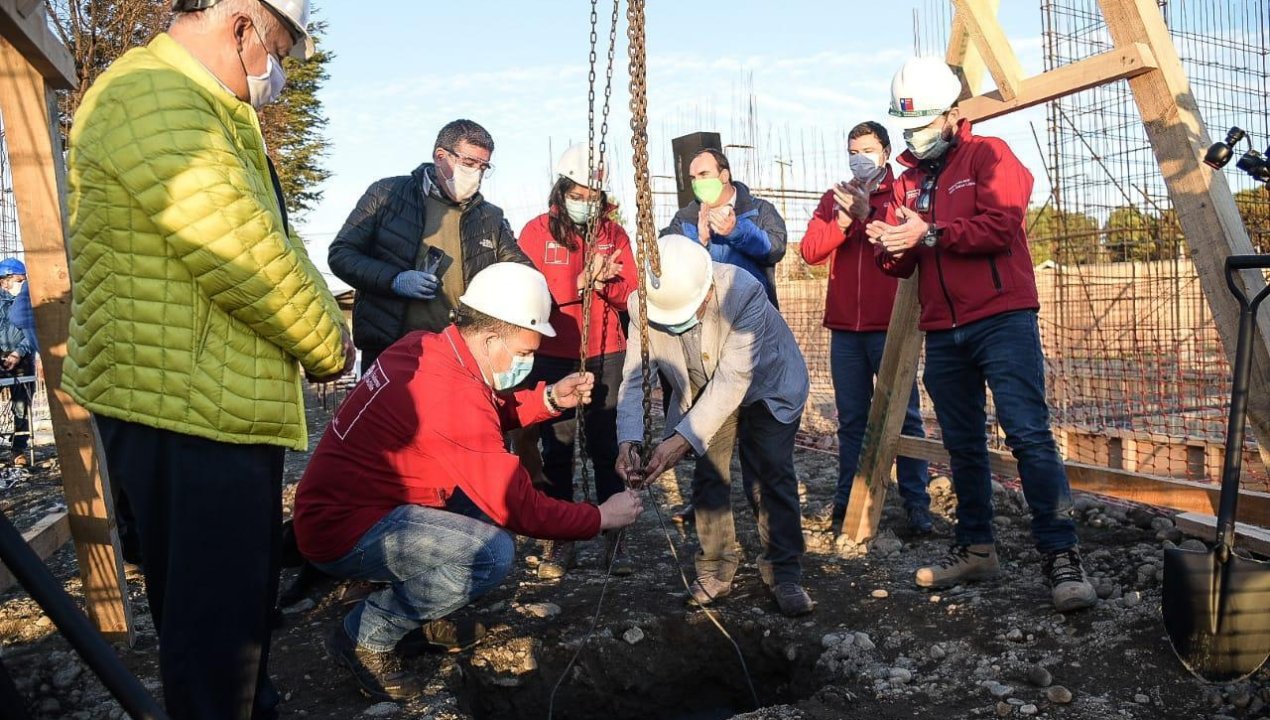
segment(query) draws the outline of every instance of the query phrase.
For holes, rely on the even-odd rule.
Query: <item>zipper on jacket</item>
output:
[[[995,256],[990,256],[988,259],[992,276],[994,288],[997,292],[1001,292],[1003,289],[1002,282],[995,259]]]
[[[942,292],[949,309],[952,327],[957,327],[955,307],[944,277],[941,258],[942,252],[940,247],[935,245],[935,258],[937,273]],[[938,172],[932,171],[934,178],[932,182],[930,201],[930,225],[934,225],[936,221],[935,216],[938,176]]]
[[[857,271],[856,294],[856,315],[855,330],[861,331],[862,313],[862,270],[864,261],[862,252],[857,254]]]

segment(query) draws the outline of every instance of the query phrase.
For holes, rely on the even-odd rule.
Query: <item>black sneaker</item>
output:
[[[1043,559],[1043,569],[1051,587],[1053,604],[1059,612],[1067,612],[1091,607],[1097,603],[1096,591],[1086,578],[1078,549],[1073,548],[1045,555]]]
[[[400,640],[396,648],[397,652],[407,657],[429,652],[455,653],[471,648],[483,639],[487,633],[486,626],[470,617],[451,618],[447,617],[425,623],[422,627],[409,633]]]
[[[846,506],[835,504],[832,511],[830,522],[830,528],[835,539],[841,535],[846,513]]]
[[[421,694],[426,686],[423,678],[402,666],[400,657],[395,652],[373,652],[359,646],[345,631],[340,622],[326,641],[325,648],[329,656],[349,670],[362,693],[372,699],[380,701],[396,701],[409,700]]]
[[[911,535],[920,536],[930,535],[933,530],[933,519],[928,509],[923,507],[913,507],[908,512],[908,530]]]

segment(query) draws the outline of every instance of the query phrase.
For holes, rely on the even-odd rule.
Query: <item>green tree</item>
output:
[[[1239,191],[1234,196],[1238,210],[1255,247],[1261,252],[1270,252],[1270,189],[1263,185],[1255,188]]]
[[[1061,264],[1078,264],[1098,261],[1101,255],[1100,230],[1096,220],[1082,213],[1056,210],[1051,206],[1029,208],[1027,215],[1028,236],[1034,262],[1038,264],[1051,259]]]
[[[1151,232],[1151,220],[1137,208],[1131,205],[1116,208],[1112,210],[1104,227],[1106,235],[1106,245],[1112,261],[1117,262],[1144,260],[1156,252],[1155,241]]]
[[[280,100],[260,113],[262,130],[270,156],[275,163],[293,221],[321,201],[322,194],[318,186],[331,175],[324,164],[328,141],[324,134],[327,121],[318,93],[328,78],[327,66],[333,55],[320,49],[325,23],[317,22],[310,27],[320,50],[307,64],[287,58],[284,63],[288,81]],[[119,57],[131,48],[145,44],[167,28],[172,0],[46,0],[52,27],[75,58],[79,87],[59,95],[60,123],[64,134],[68,132],[75,112],[92,83]]]

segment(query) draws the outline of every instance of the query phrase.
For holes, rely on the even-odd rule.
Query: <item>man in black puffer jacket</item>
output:
[[[501,209],[485,201],[478,191],[482,178],[492,170],[489,163],[494,147],[492,137],[482,126],[469,120],[456,120],[443,127],[436,140],[432,163],[424,163],[410,175],[379,180],[366,191],[330,247],[328,261],[333,273],[357,291],[353,315],[354,342],[362,352],[362,368],[365,372],[383,350],[410,331],[440,332],[449,325],[449,311],[456,306],[470,279],[487,266],[497,262],[531,264],[518,245]]]

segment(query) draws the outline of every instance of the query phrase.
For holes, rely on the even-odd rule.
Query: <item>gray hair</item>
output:
[[[282,23],[258,0],[221,0],[216,4],[204,10],[188,11],[174,11],[168,28],[175,28],[178,24],[192,23],[198,26],[221,23],[235,14],[243,14],[250,18],[263,37],[267,37],[281,27]]]
[[[494,150],[494,142],[489,132],[476,122],[465,119],[459,119],[446,124],[438,134],[434,148],[434,153],[437,148],[453,152],[460,142],[466,142],[487,151],[492,154]]]

